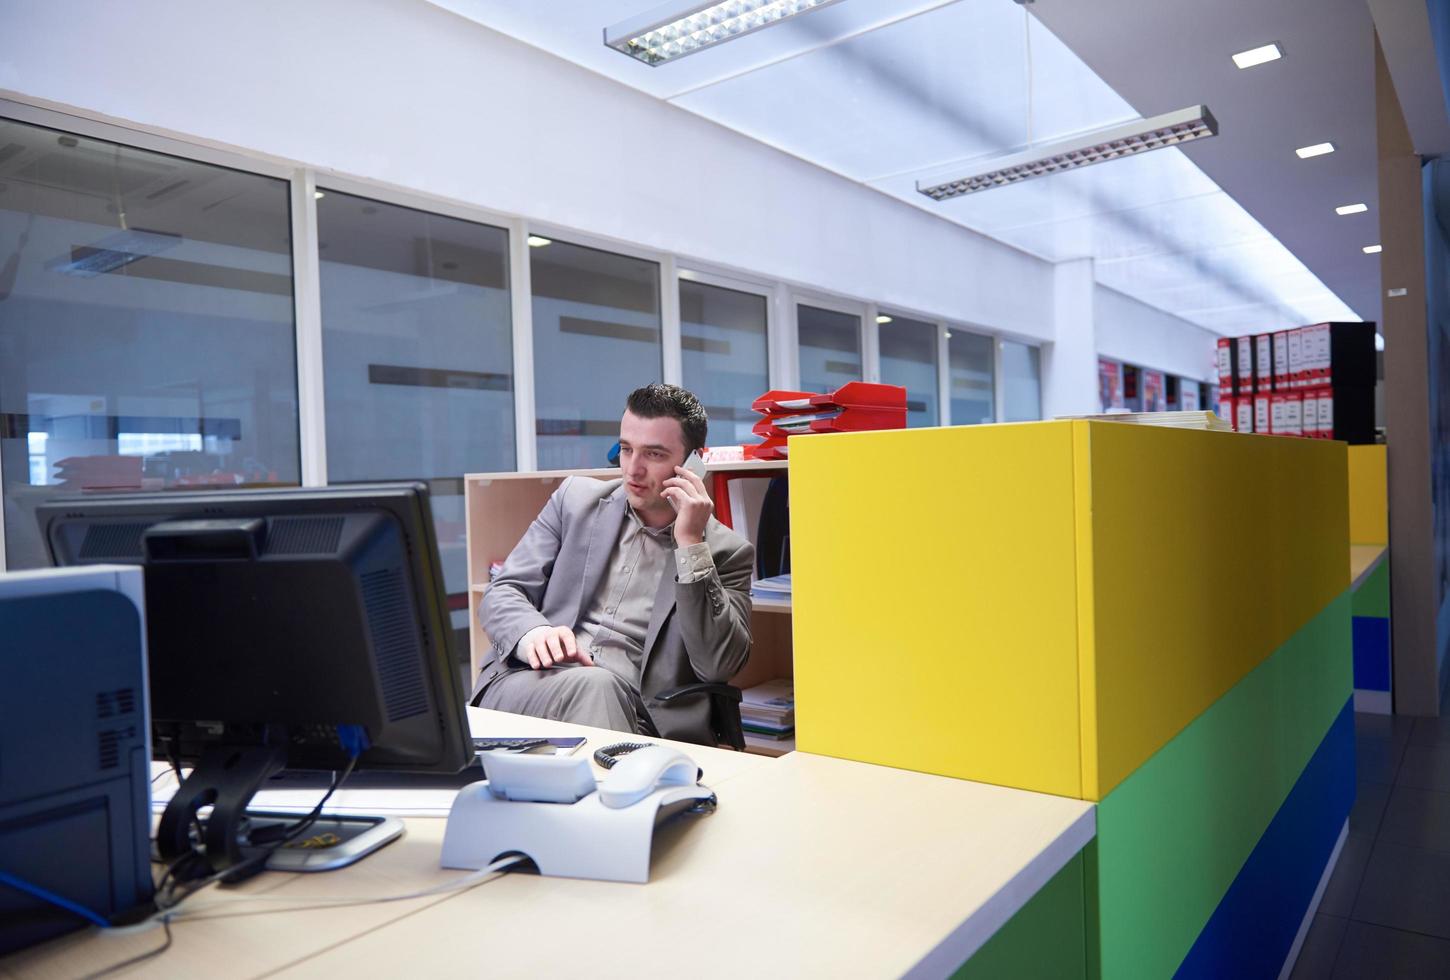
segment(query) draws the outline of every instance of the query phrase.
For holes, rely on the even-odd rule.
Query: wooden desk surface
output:
[[[645,886],[507,874],[463,892],[349,908],[299,908],[322,899],[380,897],[428,888],[466,874],[438,868],[444,819],[410,817],[406,836],[347,870],[317,875],[262,874],[241,887],[198,894],[173,926],[173,948],[121,976],[244,976],[480,974],[514,976],[584,972],[594,976],[729,975],[758,972],[774,975],[946,975],[966,959],[1093,837],[1094,810],[1085,802],[794,752],[777,760],[688,746],[721,800],[713,816],[679,819],[657,833],[651,882]],[[163,941],[160,928],[132,937],[80,932],[0,961],[0,974],[18,977],[75,976],[153,949]],[[578,727],[485,711],[472,719],[488,735],[587,733]]]

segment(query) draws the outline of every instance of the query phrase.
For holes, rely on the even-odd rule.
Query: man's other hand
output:
[[[563,626],[544,626],[530,630],[520,642],[520,652],[531,668],[536,670],[549,668],[568,663],[576,663],[586,666],[593,666],[594,662],[588,652],[578,646],[573,630]]]
[[[713,512],[713,505],[702,478],[682,466],[675,466],[676,476],[665,480],[660,495],[669,500],[677,512],[674,528],[674,537],[677,545],[686,546],[703,542],[706,525]]]

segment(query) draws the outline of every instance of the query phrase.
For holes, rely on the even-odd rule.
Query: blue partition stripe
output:
[[[1355,616],[1352,620],[1354,688],[1359,690],[1390,691],[1390,622],[1388,618]]]
[[[1354,732],[1352,701],[1347,702],[1175,974],[1178,978],[1276,977],[1288,953],[1352,805],[1355,791]]]

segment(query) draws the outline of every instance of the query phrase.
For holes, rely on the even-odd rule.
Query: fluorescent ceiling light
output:
[[[1296,149],[1296,153],[1301,159],[1305,159],[1334,152],[1335,148],[1331,142],[1325,142]]]
[[[885,314],[876,316],[876,323],[884,325],[893,322],[893,318]]]
[[[1123,123],[1049,143],[1040,144],[1008,155],[989,158],[972,165],[961,165],[918,179],[916,186],[920,193],[939,201],[1036,177],[1060,172],[1216,135],[1219,127],[1206,106],[1198,105],[1147,119]]]
[[[93,244],[72,246],[69,256],[53,260],[47,264],[47,269],[86,278],[114,272],[136,261],[163,253],[182,243],[182,236],[174,233],[135,228],[115,232]]]
[[[1382,246],[1378,243],[1373,245],[1368,245],[1363,247],[1362,251],[1366,254],[1376,254],[1382,252]]]
[[[543,247],[553,244],[552,239],[535,235],[529,235],[527,239],[527,244],[531,247]]]
[[[1367,205],[1363,203],[1352,204],[1339,206],[1335,208],[1336,214],[1341,216],[1354,214],[1364,212],[1368,210]]]
[[[712,0],[683,6],[676,0],[608,28],[604,31],[604,44],[653,67],[753,32],[793,16],[832,4],[839,0]]]
[[[1237,67],[1242,70],[1279,59],[1284,55],[1282,49],[1276,42],[1234,54],[1232,59]]]

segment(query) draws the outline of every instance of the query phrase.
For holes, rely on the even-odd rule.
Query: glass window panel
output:
[[[643,385],[661,380],[662,359],[659,264],[556,240],[530,249],[531,267],[537,445],[540,469],[605,467],[608,450],[618,439],[619,423],[628,393]]]
[[[948,343],[951,420],[954,425],[989,423],[994,421],[993,340],[989,338],[954,329],[950,331]]]
[[[451,593],[467,592],[460,478],[466,473],[515,469],[511,315],[508,266],[508,232],[499,228],[324,189],[317,203],[329,482],[405,479],[429,480],[446,586]]]
[[[1038,347],[1010,341],[1001,341],[1001,360],[1004,391],[1004,421],[1026,421],[1041,419],[1041,397],[1040,352]]]
[[[750,409],[754,400],[769,389],[767,342],[767,301],[764,296],[687,280],[680,280],[680,305],[683,384],[699,398],[710,416],[710,444],[744,444],[759,441],[750,430],[759,417]]]
[[[797,317],[801,390],[819,393],[828,393],[849,382],[862,379],[860,347],[860,316],[800,304],[797,308]]]
[[[935,324],[891,314],[889,323],[878,323],[882,381],[886,383],[907,387],[907,427],[938,425],[938,332]]]
[[[32,512],[51,495],[83,491],[298,484],[300,471],[288,182],[13,121],[0,120],[0,451],[3,455],[6,563],[14,570],[48,563]]]

